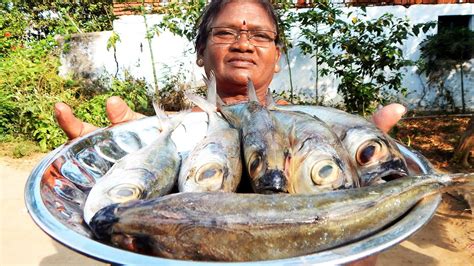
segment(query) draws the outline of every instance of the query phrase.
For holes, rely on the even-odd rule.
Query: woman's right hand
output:
[[[80,137],[99,128],[88,123],[82,121],[75,117],[71,108],[67,104],[63,103],[55,103],[55,115],[59,125],[66,134],[70,140]],[[137,113],[131,110],[128,106],[121,98],[116,96],[113,96],[107,99],[106,106],[106,110],[107,116],[112,125],[132,120],[138,119],[144,117],[144,114]]]

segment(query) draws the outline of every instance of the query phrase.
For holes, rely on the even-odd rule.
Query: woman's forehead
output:
[[[239,28],[245,26],[249,29],[260,29],[275,30],[275,25],[273,20],[261,5],[255,2],[251,1],[245,1],[243,2],[237,1],[233,2],[227,3],[217,15],[215,21],[212,23],[212,27],[235,27]]]

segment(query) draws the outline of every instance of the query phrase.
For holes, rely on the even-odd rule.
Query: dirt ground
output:
[[[24,202],[24,186],[31,171],[46,154],[35,154],[25,158],[15,159],[5,156],[0,156],[0,174],[1,200],[0,235],[1,239],[0,252],[0,265],[104,265],[100,263],[68,249],[55,241],[38,228],[28,214]],[[383,252],[378,255],[377,265],[474,265],[474,221],[464,201],[446,193],[441,204],[432,220],[419,231],[403,242]],[[454,146],[467,123],[467,119],[449,117],[444,120],[437,118],[430,123],[427,119],[419,119],[405,120],[394,131],[394,137],[398,138],[421,152],[437,167],[442,171],[461,172],[474,172],[472,168],[466,169],[449,162]]]

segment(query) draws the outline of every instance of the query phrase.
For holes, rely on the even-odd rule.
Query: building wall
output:
[[[146,32],[143,17],[139,15],[120,16],[114,23],[113,29],[120,37],[121,41],[117,43],[116,56],[119,67],[117,75],[122,76],[125,71],[130,72],[135,78],[144,78],[153,85],[153,78],[152,65],[149,46],[145,36]],[[78,73],[86,77],[97,78],[106,73],[113,75],[117,72],[113,49],[107,50],[107,40],[113,32],[102,32],[74,36],[71,43],[71,49],[62,58],[63,66],[61,70],[62,74],[72,73]],[[193,48],[193,44],[168,32],[164,32],[152,39],[152,49],[155,59],[153,63],[158,72],[159,86],[163,87],[169,77],[175,73],[184,74],[191,86],[199,86],[203,84],[202,79],[203,69],[198,67],[195,63],[196,58]],[[367,14],[371,17],[377,17],[388,12],[400,17],[407,16],[412,23],[418,23],[436,20],[438,16],[447,15],[474,15],[474,4],[440,4],[436,5],[414,5],[407,8],[400,6],[367,7]],[[429,87],[426,82],[426,77],[416,74],[416,68],[407,68],[403,85],[409,89],[407,97],[393,95],[393,101],[401,102],[413,109],[437,110],[443,103],[442,91]],[[312,59],[301,54],[298,48],[294,48],[290,53],[290,64],[293,76],[293,84],[296,91],[309,97],[315,97],[315,67]],[[332,77],[318,79],[318,95],[323,97],[326,104],[334,104],[341,100],[337,95],[337,87],[338,81]],[[464,82],[466,107],[474,111],[474,60],[465,66]],[[280,62],[282,71],[276,75],[271,85],[272,90],[280,91],[289,89],[289,79],[288,64],[283,56]],[[445,88],[451,91],[456,106],[461,107],[459,71],[454,71],[446,77]],[[421,42],[426,36],[421,34],[417,37],[408,39],[403,48],[406,57],[413,60],[418,59],[420,54],[418,47]],[[148,15],[147,20],[147,25],[153,25],[159,23],[160,15]],[[295,31],[291,33],[295,38],[299,34]],[[433,29],[429,34],[435,34],[437,29]],[[348,11],[354,8],[344,8]]]

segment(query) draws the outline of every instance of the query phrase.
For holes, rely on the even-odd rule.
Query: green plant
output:
[[[163,69],[163,77],[161,80],[164,85],[157,91],[155,96],[163,109],[170,111],[178,111],[189,108],[193,105],[185,98],[184,93],[189,87],[185,85],[186,83],[186,75],[190,73],[184,72],[184,64],[180,63],[177,71],[172,71],[170,66],[165,65]]]
[[[453,69],[460,68],[460,84],[462,107],[462,112],[466,112],[465,105],[465,101],[464,96],[465,92],[464,85],[464,64],[474,56],[474,32],[466,28],[454,28],[442,31],[437,34],[428,36],[421,44],[421,54],[420,59],[418,62],[418,71],[427,75],[429,80],[429,84],[437,83],[441,90],[444,91],[444,77]],[[448,90],[446,96],[450,96],[451,95]],[[447,100],[453,100],[448,97]]]
[[[338,92],[342,94],[346,109],[351,112],[357,112],[365,115],[373,111],[378,104],[384,104],[386,100],[385,90],[406,93],[406,89],[401,86],[403,75],[402,69],[413,64],[410,60],[405,60],[401,46],[408,36],[417,35],[421,29],[425,32],[431,27],[433,23],[411,25],[407,18],[397,18],[387,13],[375,19],[368,19],[364,8],[359,9],[357,14],[350,13],[345,14],[332,3],[328,1],[323,1],[307,12],[301,12],[297,18],[301,26],[303,39],[298,44],[304,53],[315,57],[316,64],[320,66],[316,75],[334,75],[339,79]],[[317,25],[325,26],[326,31],[316,32]],[[348,22],[343,16],[347,16]]]

